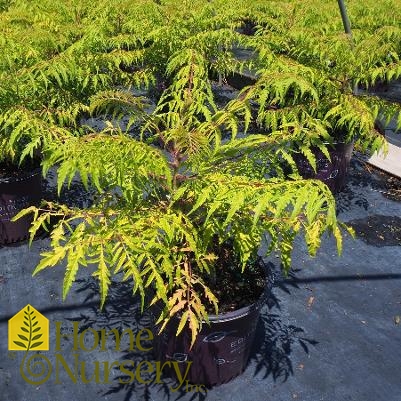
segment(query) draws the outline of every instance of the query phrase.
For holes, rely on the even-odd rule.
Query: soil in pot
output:
[[[18,169],[9,165],[4,164],[0,165],[0,244],[9,244],[24,240],[29,237],[29,230],[32,220],[32,216],[27,215],[12,223],[11,219],[15,216],[22,210],[30,206],[39,204],[42,196],[41,181],[42,183],[41,171],[37,163],[33,163]]]

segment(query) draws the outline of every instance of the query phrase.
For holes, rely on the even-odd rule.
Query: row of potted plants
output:
[[[79,269],[86,266],[98,280],[102,305],[106,298],[113,274],[133,281],[133,291],[140,294],[144,305],[152,305],[158,329],[175,335],[160,338],[161,358],[180,353],[196,359],[196,351],[217,350],[190,378],[211,385],[231,379],[244,368],[268,276],[259,253],[262,243],[268,243],[268,253],[278,252],[285,272],[291,268],[291,252],[296,236],[304,237],[311,256],[317,252],[322,236],[331,232],[341,252],[342,230],[348,229],[336,219],[334,195],[322,181],[302,179],[297,168],[304,163],[316,171],[319,159],[330,158],[330,147],[339,141],[356,144],[359,149],[375,151],[386,144],[374,126],[379,114],[395,115],[398,106],[360,93],[361,89],[401,75],[398,59],[398,27],[380,28],[364,23],[352,42],[339,30],[340,22],[328,24],[333,19],[332,8],[322,7],[320,18],[311,7],[312,3],[257,1],[250,5],[235,1],[191,1],[191,9],[170,1],[142,1],[74,2],[57,1],[48,10],[34,1],[29,15],[12,5],[0,14],[0,23],[10,29],[4,47],[13,45],[28,26],[30,38],[9,60],[1,59],[1,83],[0,147],[3,166],[38,159],[44,174],[56,166],[60,193],[76,176],[99,193],[89,208],[74,208],[53,201],[27,208],[16,217],[28,219],[32,215],[31,240],[42,227],[50,232],[50,250],[44,254],[35,272],[65,264],[63,296],[68,295]],[[226,81],[233,73],[241,74],[247,69],[254,72],[254,82],[231,95],[231,100],[218,103],[214,80]],[[108,121],[101,130],[88,127],[90,116]],[[44,26],[52,28],[45,46],[38,39]],[[252,57],[241,61],[236,54],[239,47],[249,50]],[[233,336],[245,345],[229,350]],[[372,42],[376,50],[370,56],[365,47]],[[28,51],[33,55],[22,61],[20,54]],[[228,321],[228,328],[210,325]],[[226,340],[215,333],[231,332]],[[245,318],[245,323],[232,323],[235,318]],[[224,364],[230,356],[236,363]],[[121,120],[128,121],[123,130]]]

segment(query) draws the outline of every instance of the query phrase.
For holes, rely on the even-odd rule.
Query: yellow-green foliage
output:
[[[257,0],[251,2],[218,0],[182,2],[141,0],[81,1],[17,0],[0,3],[0,116],[19,106],[29,110],[46,121],[69,127],[75,126],[88,111],[90,97],[105,90],[132,86],[138,88],[168,86],[170,79],[167,67],[175,54],[186,49],[195,49],[205,56],[207,75],[224,77],[250,68],[260,79],[246,95],[258,107],[257,122],[264,133],[286,128],[290,123],[304,126],[323,140],[356,140],[361,147],[372,152],[383,146],[384,140],[375,130],[374,123],[379,113],[389,119],[399,112],[399,107],[355,88],[368,88],[377,83],[397,78],[401,73],[400,55],[401,51],[400,1],[396,0],[359,2],[346,1],[354,33],[352,40],[344,34],[337,2],[325,0],[279,1]],[[254,50],[251,60],[238,60],[235,48]],[[240,33],[244,22],[255,25],[256,36],[247,36]],[[13,142],[16,148],[11,152],[18,159],[26,142]],[[6,142],[11,131],[0,124],[0,135]],[[2,149],[0,160],[9,159],[10,153]]]
[[[81,267],[88,266],[99,281],[102,303],[106,299],[111,275],[122,271],[125,279],[133,278],[134,288],[144,299],[147,288],[155,289],[153,302],[164,301],[165,309],[159,320],[163,325],[173,316],[180,317],[180,331],[188,321],[195,339],[202,322],[208,320],[206,305],[218,308],[218,301],[208,286],[206,277],[216,275],[216,246],[230,242],[242,269],[248,268],[264,239],[269,245],[269,252],[279,251],[285,271],[290,268],[293,241],[298,234],[304,237],[310,254],[315,255],[324,232],[332,232],[341,251],[340,225],[336,219],[334,198],[323,182],[301,180],[296,172],[284,180],[283,161],[294,167],[293,152],[298,149],[315,166],[311,147],[318,147],[328,156],[326,144],[338,140],[357,140],[363,149],[373,151],[385,144],[375,129],[375,121],[380,113],[390,118],[399,112],[399,106],[369,95],[365,90],[377,83],[400,77],[400,1],[348,1],[351,23],[355,27],[353,40],[344,34],[336,1],[323,0],[281,1],[256,0],[249,2],[234,0],[195,1],[107,0],[95,1],[39,0],[14,0],[0,12],[0,159],[20,160],[42,150],[44,171],[57,165],[59,191],[78,174],[85,185],[93,185],[99,192],[92,207],[82,210],[51,203],[43,210],[29,208],[35,217],[31,236],[54,216],[59,217],[51,233],[51,249],[45,253],[36,271],[67,261],[63,292],[65,297]],[[243,89],[223,107],[216,100],[211,78],[223,79],[249,69],[257,75],[256,83]],[[110,122],[99,132],[82,125],[83,117],[90,115],[105,119],[128,117],[131,132],[124,132]],[[156,93],[156,106],[151,112],[146,98],[135,94],[150,88]],[[248,49],[251,55],[247,60],[237,58],[237,48]],[[245,22],[256,28],[251,37],[241,31]],[[247,133],[251,124],[258,132]]]
[[[203,321],[208,321],[207,305],[211,305],[218,311],[218,301],[208,286],[207,276],[220,274],[214,270],[217,256],[215,249],[224,243],[230,242],[238,259],[238,269],[248,268],[264,239],[269,245],[269,252],[280,252],[284,270],[290,269],[291,252],[294,239],[299,234],[304,236],[310,254],[315,255],[323,233],[328,231],[334,234],[341,252],[341,233],[336,218],[334,197],[323,183],[311,180],[267,178],[256,170],[249,170],[243,160],[259,156],[261,148],[265,154],[286,154],[289,158],[288,139],[292,132],[278,131],[267,135],[236,136],[240,122],[251,117],[247,96],[235,99],[219,110],[214,103],[206,68],[208,60],[203,53],[193,49],[184,49],[174,55],[166,68],[173,79],[153,113],[144,113],[140,98],[134,100],[124,93],[108,92],[93,97],[93,110],[116,109],[117,116],[123,107],[132,110],[138,133],[146,134],[149,144],[137,139],[110,125],[101,132],[55,139],[46,143],[45,152],[49,155],[44,164],[45,168],[58,163],[59,188],[78,174],[86,185],[90,182],[99,190],[99,196],[91,208],[82,210],[51,203],[43,211],[32,207],[23,213],[34,212],[35,220],[31,231],[33,235],[41,225],[47,226],[52,216],[60,218],[51,233],[51,249],[44,253],[35,273],[66,260],[66,272],[63,288],[64,297],[68,293],[79,269],[90,265],[99,281],[102,304],[106,298],[112,274],[123,272],[125,279],[133,278],[134,288],[144,299],[147,288],[153,288],[155,293],[152,303],[159,301],[166,305],[159,321],[164,326],[172,316],[179,316],[181,330],[188,321],[195,339]],[[223,130],[231,132],[230,138],[222,140]]]

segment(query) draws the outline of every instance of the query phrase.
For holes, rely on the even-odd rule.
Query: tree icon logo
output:
[[[15,351],[38,351],[40,350],[45,351],[49,350],[49,320],[29,304],[25,308],[21,309],[18,313],[11,318],[8,323],[8,349]]]

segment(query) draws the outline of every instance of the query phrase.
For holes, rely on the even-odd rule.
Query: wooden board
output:
[[[389,150],[387,155],[385,156],[382,154],[376,154],[371,157],[368,161],[368,163],[378,168],[398,177],[401,178],[401,148],[389,142]]]

